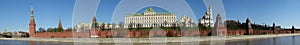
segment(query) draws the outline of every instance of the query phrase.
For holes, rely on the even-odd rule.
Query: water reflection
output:
[[[283,37],[271,38],[257,39],[250,39],[246,40],[234,41],[226,41],[226,45],[300,45],[300,43],[295,43],[300,41],[298,41],[300,37],[300,36],[290,36],[288,37]]]
[[[219,41],[215,42],[216,40],[209,41],[199,42],[193,42],[177,43],[169,43],[163,44],[165,43],[161,44],[153,44],[156,45],[300,45],[300,43],[296,43],[298,42],[300,42],[299,40],[300,38],[300,36],[287,36],[289,37],[284,37],[270,38],[254,39],[238,40],[228,40],[223,42],[225,43],[221,44],[214,44],[212,43],[216,43]],[[116,45],[112,43],[79,43],[63,42],[50,42],[34,41],[25,41],[9,40],[0,40],[0,45]],[[135,43],[133,44],[121,44],[124,45],[152,45],[149,43],[141,44],[137,44]]]
[[[295,36],[292,36],[292,41],[293,39],[292,43],[293,41],[293,45],[297,45],[295,43],[296,41]]]

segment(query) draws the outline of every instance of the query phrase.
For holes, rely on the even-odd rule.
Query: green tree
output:
[[[65,30],[62,28],[57,28],[56,32],[63,32]]]
[[[57,30],[57,28],[49,28],[48,27],[47,32],[56,32]]]
[[[40,27],[38,31],[39,32],[46,32],[46,30],[44,28]]]

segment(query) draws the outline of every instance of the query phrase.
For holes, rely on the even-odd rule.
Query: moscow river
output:
[[[134,45],[300,45],[300,36],[286,36],[288,37],[283,37],[269,38],[253,39],[237,40],[232,40],[222,41],[220,42],[222,43],[217,43],[221,41],[217,41],[217,42],[214,41],[210,42],[212,41],[198,42],[190,42],[178,43],[174,43],[158,44],[152,44],[148,43],[144,44],[131,44]],[[98,43],[100,44],[94,43],[79,43],[63,42],[46,42],[40,41],[42,42],[36,41],[26,41],[10,40],[0,40],[0,45],[132,45],[130,44],[110,44]]]

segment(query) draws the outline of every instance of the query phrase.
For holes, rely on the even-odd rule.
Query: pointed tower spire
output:
[[[58,28],[62,28],[61,17],[60,15],[59,17],[59,21]]]
[[[222,18],[220,14],[218,12],[217,17],[217,21],[221,21],[219,22],[217,23],[222,23]]]
[[[61,20],[61,16],[59,16],[59,22],[58,27],[56,31],[57,32],[61,32],[65,31],[62,26]]]
[[[61,23],[61,16],[59,16],[59,23]]]
[[[93,17],[92,28],[98,28],[98,24],[97,21],[96,16]]]
[[[34,8],[32,2],[31,4],[31,12],[30,19],[34,19]]]
[[[30,21],[29,24],[30,22],[29,27],[30,37],[35,37],[36,30],[36,26],[34,18],[34,10],[32,2],[31,1],[30,7],[31,5],[30,9],[31,7],[30,16]]]
[[[277,29],[275,23],[273,21],[273,34],[277,34]]]
[[[294,25],[292,25],[292,29],[295,29]]]
[[[250,19],[248,17],[246,20],[246,23],[248,27],[246,28],[252,28],[251,25]]]
[[[93,19],[93,23],[96,23],[97,21],[96,16],[94,16]]]
[[[92,20],[92,28],[97,28],[98,26],[96,16],[94,16]]]
[[[209,5],[209,9],[212,9],[212,5]]]
[[[212,10],[212,5],[209,5],[209,18],[213,18],[212,15],[213,15]]]
[[[296,33],[296,31],[294,25],[292,25],[292,33]]]
[[[246,34],[249,35],[253,34],[253,30],[251,26],[251,23],[249,18],[247,18],[246,21],[247,26],[246,29]]]
[[[90,37],[99,37],[98,32],[99,34],[98,26],[96,18],[96,16],[94,16],[92,20],[93,21],[92,24],[92,29],[94,30],[91,30]],[[103,38],[105,38],[104,36]]]

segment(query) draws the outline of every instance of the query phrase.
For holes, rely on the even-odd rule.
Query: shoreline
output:
[[[300,33],[295,33],[297,34],[274,34],[258,35],[245,35],[229,36],[209,36],[193,37],[166,37],[150,38],[0,38],[0,40],[13,40],[30,41],[42,41],[49,42],[47,41],[52,42],[66,42],[83,43],[168,43],[185,42],[193,42],[210,41],[215,41],[215,40],[219,41],[236,40],[254,39],[267,38],[280,37],[291,36],[295,36],[300,35]]]

